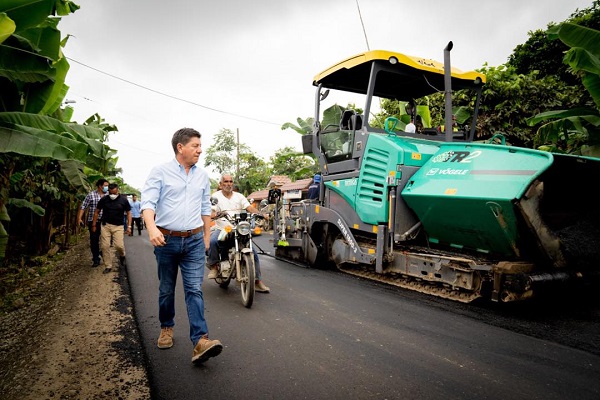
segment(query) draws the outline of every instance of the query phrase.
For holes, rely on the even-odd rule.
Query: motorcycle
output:
[[[231,215],[226,211],[219,212],[214,219],[224,218],[229,223],[221,231],[218,238],[219,242],[223,243],[222,247],[228,247],[227,254],[220,252],[221,261],[218,266],[218,273],[215,281],[222,289],[227,289],[231,281],[235,280],[239,282],[243,305],[249,309],[252,305],[255,293],[255,264],[254,260],[252,235],[253,227],[256,221],[263,219],[262,215],[258,214],[250,213],[244,210]],[[213,205],[217,204],[217,199],[210,199]]]
[[[263,214],[268,214],[270,218],[268,220],[263,218],[256,221],[256,226],[260,228],[263,231],[268,231],[272,229],[271,224],[272,226],[272,213],[271,206],[270,208],[267,199],[263,199],[259,204],[259,211]]]

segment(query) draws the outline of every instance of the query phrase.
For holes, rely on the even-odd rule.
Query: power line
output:
[[[85,64],[74,59],[67,57],[67,59],[80,65],[95,71],[102,74],[148,91],[155,93],[159,95],[199,107],[215,112],[255,121],[263,123],[273,125],[280,126],[283,124],[263,120],[251,117],[225,111],[213,108],[197,103],[158,91],[114,75],[103,71]]]
[[[368,40],[367,35],[362,17],[358,0],[356,0],[356,4],[357,6],[358,12],[362,27],[365,38],[366,43],[367,47],[367,50],[370,51],[370,48]]]

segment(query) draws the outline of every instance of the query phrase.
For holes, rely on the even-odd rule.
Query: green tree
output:
[[[568,50],[568,46],[561,41],[557,40],[551,40],[548,36],[546,30],[539,30],[528,32],[529,37],[526,42],[515,47],[512,54],[508,58],[507,66],[514,67],[516,74],[528,74],[534,71],[539,71],[539,77],[552,76],[556,77],[570,86],[581,86],[580,80],[570,72],[567,65],[562,62],[562,56]],[[565,22],[573,23],[596,30],[600,29],[600,0],[595,0],[591,7],[581,10],[576,10]],[[557,25],[554,21],[548,24],[548,29]]]
[[[224,128],[215,135],[213,144],[206,149],[205,166],[212,169],[220,174],[229,173],[233,175],[235,183],[241,192],[247,194],[251,192],[265,187],[268,181],[270,174],[270,169],[265,161],[252,152],[247,144],[237,142],[235,133],[229,129]]]
[[[518,146],[531,148],[535,145],[533,139],[535,135],[536,128],[528,124],[528,118],[547,108],[556,108],[571,107],[582,102],[585,95],[578,87],[568,85],[557,77],[551,75],[539,77],[538,72],[534,71],[528,74],[517,74],[513,67],[502,66],[496,67],[488,67],[481,70],[487,77],[487,82],[484,87],[477,130],[479,139],[486,139],[498,132],[502,132],[510,143]],[[465,104],[463,100],[458,99],[457,105]]]
[[[314,155],[310,154],[310,155],[299,152],[289,145],[276,151],[274,155],[270,159],[270,163],[272,166],[272,175],[287,175],[292,181],[313,176],[319,170]]]
[[[248,152],[240,155],[240,169],[239,174],[234,178],[240,192],[247,196],[249,194],[255,191],[265,188],[272,174],[269,165],[264,160],[253,153]]]
[[[554,40],[559,39],[570,48],[564,57],[564,61],[581,79],[583,85],[593,99],[593,107],[585,108],[576,108],[540,113],[529,120],[530,126],[543,122],[545,123],[537,130],[536,143],[543,148],[552,151],[556,151],[600,157],[600,49],[598,45],[600,41],[600,31],[569,23],[564,23],[549,29],[549,37]]]
[[[238,154],[250,153],[250,148],[243,143],[238,145],[235,134],[232,130],[224,128],[219,131],[214,137],[214,143],[206,149],[205,166],[209,167],[220,174],[227,172],[234,174],[237,170]]]

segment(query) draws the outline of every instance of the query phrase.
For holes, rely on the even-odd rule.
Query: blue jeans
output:
[[[208,252],[207,267],[219,263],[221,259],[226,260],[227,258],[227,252],[232,245],[233,247],[233,242],[230,243],[226,241],[219,242],[218,238],[220,231],[219,229],[216,229],[211,232],[210,244],[210,248]],[[261,280],[261,274],[259,258],[257,252],[256,248],[257,247],[253,246],[253,253],[255,265],[255,280]],[[218,255],[221,254],[221,257]]]
[[[204,314],[204,305],[202,287],[205,259],[205,248],[202,231],[186,238],[165,235],[166,244],[161,247],[155,247],[154,252],[157,261],[159,284],[159,319],[161,327],[173,327],[175,312],[175,290],[179,268],[181,270],[185,300],[190,328],[190,338],[194,346],[201,337],[208,334],[208,329]]]

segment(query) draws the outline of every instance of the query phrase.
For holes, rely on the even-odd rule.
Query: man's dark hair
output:
[[[98,179],[96,183],[96,187],[100,187],[104,186],[104,183],[109,182],[105,179],[103,178],[99,178],[101,179]]]
[[[175,154],[177,154],[177,145],[180,143],[186,145],[193,137],[201,138],[201,134],[194,129],[190,128],[182,128],[175,132],[172,139],[172,146]]]
[[[117,190],[119,186],[117,185],[119,184],[114,183],[110,183],[108,187],[109,191],[114,189],[116,188]]]

